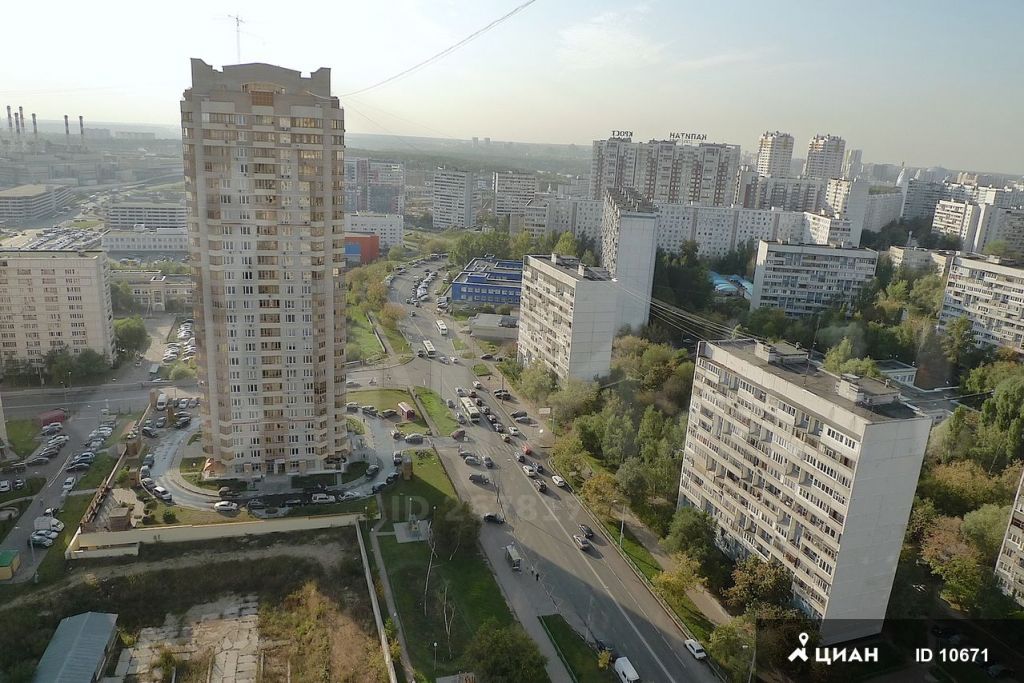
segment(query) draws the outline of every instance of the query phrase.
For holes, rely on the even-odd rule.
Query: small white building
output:
[[[404,216],[396,214],[386,214],[363,212],[345,213],[345,233],[365,233],[376,234],[379,238],[381,252],[385,252],[392,247],[404,245]]]
[[[163,227],[153,228],[147,225],[139,224],[128,230],[115,229],[106,231],[102,236],[101,246],[104,251],[119,253],[158,253],[165,254],[170,253],[187,252],[189,248],[187,228],[183,227]]]

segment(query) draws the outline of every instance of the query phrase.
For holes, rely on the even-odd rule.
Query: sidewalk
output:
[[[382,515],[370,532],[370,541],[376,564],[379,573],[381,585],[387,607],[387,613],[395,627],[396,635],[400,648],[400,658],[407,682],[416,680],[414,669],[409,656],[403,628],[391,588],[390,581],[379,545],[378,538],[379,529],[385,524],[385,519]],[[383,509],[382,497],[378,494],[378,505]]]

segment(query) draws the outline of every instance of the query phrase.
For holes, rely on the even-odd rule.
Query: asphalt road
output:
[[[547,435],[541,433],[541,425],[517,425],[525,433],[508,444],[483,419],[479,425],[467,425],[467,441],[461,445],[444,435],[433,440],[460,495],[479,512],[500,512],[508,522],[504,525],[484,525],[480,540],[508,597],[524,625],[538,614],[561,612],[579,631],[613,644],[620,654],[629,658],[645,682],[717,681],[710,669],[692,658],[684,647],[684,637],[637,576],[610,544],[618,539],[608,538],[571,492],[556,488],[546,473],[547,493],[539,493],[513,456],[527,443],[535,452],[529,459],[547,463],[549,454],[540,445]],[[455,386],[470,388],[475,378],[470,367],[479,360],[461,359],[455,364],[417,358],[407,364],[381,370],[353,370],[348,376],[364,384],[373,376],[381,386],[428,386],[445,398],[456,398]],[[418,308],[406,307],[416,314],[400,323],[414,350],[423,339],[430,339],[440,355],[459,357],[451,340],[461,325],[448,316],[443,317],[449,329],[449,337],[441,337],[434,324],[439,314],[434,310],[433,297]],[[507,414],[519,408],[516,401],[496,401],[489,393],[502,385],[498,373],[483,381],[486,391],[480,395],[505,426],[516,424]],[[391,292],[392,301],[404,304],[421,276],[423,266],[395,279]],[[591,551],[579,551],[571,538],[580,522],[596,529]],[[459,455],[459,446],[480,456],[491,455],[496,465],[494,469],[467,466]],[[521,572],[512,572],[504,558],[504,546],[514,542],[523,555],[526,566]],[[480,486],[469,481],[471,472],[487,473],[493,485]]]

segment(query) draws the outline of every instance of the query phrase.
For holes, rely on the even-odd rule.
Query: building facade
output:
[[[700,343],[680,480],[680,504],[708,513],[717,528],[717,544],[732,557],[754,556],[766,562],[779,562],[791,574],[794,603],[813,618],[821,620],[821,635],[827,644],[877,634],[882,627],[932,420],[900,402],[898,389],[876,380],[849,375],[835,377],[808,361],[807,352],[784,343],[775,345],[749,340]]]
[[[941,182],[929,181],[911,178],[907,180],[904,192],[904,203],[901,216],[905,220],[923,219],[931,222],[938,202],[947,198],[945,185]]]
[[[932,232],[956,238],[965,249],[972,250],[978,233],[979,221],[981,213],[981,207],[975,203],[947,200],[941,200],[936,205],[932,222]]]
[[[863,169],[862,158],[862,150],[856,149],[848,149],[845,154],[842,171],[843,177],[849,179],[856,179]]]
[[[758,247],[751,310],[762,308],[775,308],[784,311],[787,316],[798,317],[811,315],[839,305],[851,305],[875,274],[878,254],[871,249],[813,244],[796,244],[761,241]]]
[[[823,208],[825,200],[826,180],[811,178],[762,176],[753,172],[741,173],[737,177],[737,203],[748,209],[770,209],[775,208],[783,210],[817,212]]]
[[[191,312],[194,301],[195,285],[190,275],[165,275],[159,271],[110,270],[111,283],[126,282],[137,305],[147,312],[182,311]]]
[[[347,157],[344,164],[345,178],[345,212],[366,212],[404,215],[406,194],[405,187],[405,169],[403,163],[352,157]]]
[[[620,326],[627,326],[635,330],[648,324],[657,242],[657,212],[653,204],[643,198],[636,190],[627,189],[622,191],[608,190],[605,195],[602,225],[601,265],[616,280],[619,291],[618,303],[619,307],[618,320]]]
[[[869,185],[866,181],[834,178],[827,181],[824,210],[833,216],[847,220],[850,224],[851,237],[849,241],[855,245],[859,245],[860,236],[863,231],[869,195]]]
[[[845,155],[845,142],[842,138],[828,134],[820,134],[815,136],[810,140],[804,167],[803,175],[808,178],[816,178],[824,180],[841,177]]]
[[[761,176],[785,177],[789,176],[794,146],[794,139],[791,134],[776,131],[763,133],[759,140],[759,144],[756,169],[757,174]]]
[[[149,228],[184,229],[187,223],[186,208],[182,203],[157,202],[121,202],[109,205],[105,218],[105,224],[108,229],[117,230],[131,230],[137,225],[142,224]]]
[[[488,258],[474,258],[452,282],[449,294],[453,305],[473,305],[488,304],[496,306],[503,305],[520,306],[523,272],[523,261],[503,260]]]
[[[1024,478],[1022,478],[1017,491],[998,557],[995,569],[995,574],[1003,592],[1015,599],[1018,603],[1024,605]]]
[[[365,265],[379,259],[381,246],[379,235],[371,233],[359,233],[345,232],[345,252],[347,263],[351,265]]]
[[[371,233],[379,236],[380,248],[385,251],[394,246],[404,246],[404,217],[399,214],[387,214],[356,212],[345,214],[345,233]]]
[[[503,216],[521,212],[534,197],[538,188],[535,174],[511,171],[493,173],[494,210],[496,215]]]
[[[439,167],[434,171],[432,192],[433,226],[434,230],[443,230],[451,228],[468,228],[473,226],[475,222],[474,199],[475,178],[472,172],[449,169]]]
[[[338,99],[331,96],[329,68],[318,69],[306,78],[296,71],[265,64],[226,65],[221,72],[193,58],[192,83],[181,103],[190,254],[196,282],[195,311],[199,378],[205,383],[202,407],[204,452],[214,460],[216,474],[245,479],[277,474],[288,475],[340,469],[351,450],[345,422],[345,264],[343,196],[344,118]]]
[[[894,191],[886,192],[877,192],[868,194],[863,223],[863,230],[878,232],[887,225],[899,219],[902,210],[904,198],[901,192],[895,189]]]
[[[978,344],[982,346],[1001,346],[1024,352],[1024,268],[1020,262],[994,257],[956,255],[951,262],[942,304],[939,314],[939,328],[943,329],[956,319],[966,317],[971,323]]]
[[[0,250],[0,353],[4,362],[20,359],[42,366],[45,356],[52,350],[66,349],[73,355],[90,348],[112,363],[115,357],[113,314],[110,296],[110,272],[105,251],[34,251]]]
[[[64,186],[54,185],[31,184],[0,190],[0,221],[5,221],[12,224],[22,221],[35,219],[54,214],[71,200],[72,196],[71,190]]]
[[[102,236],[101,243],[102,249],[108,252],[167,254],[185,252],[189,251],[189,240],[187,228],[183,226],[176,228],[152,228],[136,224],[134,229],[122,230],[118,229],[105,231]]]
[[[538,361],[562,379],[573,378],[587,381],[609,374],[612,344],[618,325],[618,289],[607,270],[587,267],[574,258],[552,254],[548,256],[526,256],[523,269],[523,287],[519,321],[518,358],[525,366]]]
[[[764,240],[803,240],[806,220],[803,213],[777,210],[757,210],[738,207],[710,207],[691,205],[657,203],[655,207],[657,211],[656,247],[677,255],[685,242],[696,242],[699,256],[710,258],[723,256],[753,241]]]
[[[953,259],[958,253],[954,251],[933,250],[916,247],[904,247],[893,245],[888,250],[889,258],[894,268],[898,269],[904,267],[914,270],[927,269],[934,270],[937,274],[945,276]]]

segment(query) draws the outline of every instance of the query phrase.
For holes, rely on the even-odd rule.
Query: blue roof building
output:
[[[726,278],[713,271],[709,271],[708,277],[713,285],[716,296],[736,296],[739,292],[738,287]]]
[[[519,306],[521,293],[523,262],[490,258],[477,258],[472,260],[460,274],[452,281],[450,293],[452,304],[477,305],[483,304]]]

